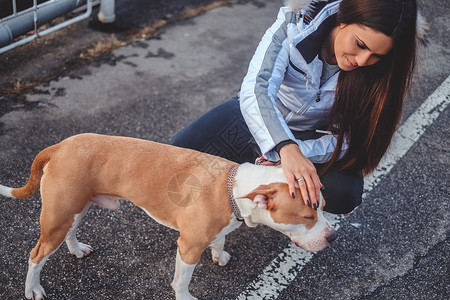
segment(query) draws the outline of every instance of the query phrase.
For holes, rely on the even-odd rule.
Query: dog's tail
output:
[[[43,169],[50,159],[53,153],[59,148],[58,145],[53,145],[41,151],[36,157],[33,162],[31,167],[30,176],[26,185],[22,187],[18,188],[12,188],[0,185],[0,195],[8,197],[21,199],[22,198],[27,198],[34,194],[37,190],[40,184]]]

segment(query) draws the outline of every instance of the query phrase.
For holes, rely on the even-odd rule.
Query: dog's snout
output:
[[[329,235],[326,238],[329,243],[333,242],[337,237],[337,234],[335,230],[334,230],[332,231],[331,231]]]

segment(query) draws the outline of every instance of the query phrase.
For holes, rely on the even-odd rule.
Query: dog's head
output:
[[[317,210],[304,204],[300,191],[296,190],[297,197],[294,200],[290,195],[287,183],[276,183],[261,185],[239,200],[242,204],[241,213],[244,218],[247,225],[251,226],[255,226],[259,223],[266,225],[285,234],[298,246],[308,251],[320,251],[329,245],[336,237],[336,232],[328,221],[324,216],[322,210],[325,205],[325,201],[321,195],[320,204]]]

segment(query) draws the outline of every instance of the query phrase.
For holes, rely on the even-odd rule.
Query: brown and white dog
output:
[[[211,247],[213,261],[222,266],[228,263],[230,256],[224,249],[225,236],[245,222],[249,227],[264,224],[287,235],[298,246],[308,251],[320,251],[335,239],[336,233],[323,215],[322,209],[325,204],[322,198],[319,209],[315,210],[305,205],[300,196],[294,199],[289,195],[287,182],[281,168],[248,164],[238,165],[222,158],[195,151],[133,138],[108,136],[93,134],[81,134],[69,138],[40,152],[33,162],[28,183],[23,188],[11,188],[0,185],[0,195],[16,198],[25,198],[34,194],[40,185],[42,208],[40,220],[41,234],[37,244],[30,254],[25,289],[25,298],[44,299],[45,293],[40,283],[40,272],[49,256],[65,241],[71,253],[81,259],[93,250],[90,246],[77,241],[76,228],[92,203],[111,209],[117,209],[119,205],[118,198],[124,198],[130,200],[158,222],[179,232],[175,274],[172,284],[177,299],[196,299],[189,294],[188,286],[195,267],[205,249]]]

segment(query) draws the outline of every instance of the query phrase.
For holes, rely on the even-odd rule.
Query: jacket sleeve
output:
[[[303,141],[297,140],[294,136],[276,105],[277,95],[289,63],[289,50],[290,44],[287,34],[287,30],[296,30],[296,13],[282,7],[274,24],[267,30],[259,44],[250,62],[248,71],[241,86],[240,95],[240,105],[243,116],[250,131],[259,146],[262,153],[268,160],[276,161],[280,159],[276,146],[285,141],[291,140],[297,143],[302,153],[314,163],[325,163],[330,159],[336,145],[336,137],[332,135],[325,135],[318,139]],[[344,143],[340,156],[341,158],[348,146]]]
[[[295,26],[295,12],[291,11],[285,12],[285,8],[282,8],[274,24],[265,33],[257,48],[253,57],[250,62],[248,72],[243,81],[240,93],[240,105],[243,116],[252,134],[260,148],[264,156],[270,160],[279,160],[278,154],[273,150],[276,145],[285,140],[295,140],[295,139],[281,113],[278,109],[276,105],[277,94],[287,68],[289,60],[289,41],[287,37],[287,25]]]
[[[337,140],[336,136],[331,134],[327,134],[317,139],[313,139],[304,141],[297,140],[297,144],[298,144],[301,151],[304,155],[314,163],[320,164],[328,162],[330,160],[336,146]],[[340,155],[339,155],[338,159],[342,158],[346,152],[348,148],[348,144],[344,138],[344,142],[342,146]]]

